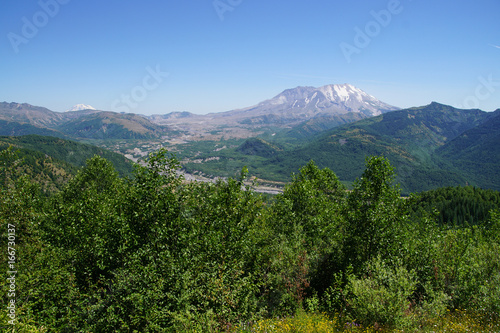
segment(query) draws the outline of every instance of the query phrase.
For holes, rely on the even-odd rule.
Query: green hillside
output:
[[[92,110],[86,110],[67,112],[55,112],[45,108],[28,104],[10,103],[2,102],[0,106],[0,135],[12,136],[32,134],[54,136],[79,140],[84,139],[145,139],[158,138],[166,132],[166,128],[155,124],[143,116],[129,113],[121,113]]]
[[[361,120],[365,118],[362,114],[353,112],[348,112],[350,113],[335,115],[327,116],[323,116],[309,120],[289,130],[282,134],[280,132],[279,137],[284,137],[285,140],[291,140],[295,139],[298,141],[302,141],[310,139],[322,132],[332,129],[339,126]]]
[[[453,167],[468,175],[474,182],[485,186],[489,184],[488,188],[500,189],[500,110],[497,110],[482,124],[465,132],[436,151],[436,155],[447,161]]]
[[[468,179],[460,170],[450,170],[446,161],[434,155],[434,151],[464,132],[480,124],[490,115],[480,110],[460,110],[449,106],[433,103],[427,106],[391,112],[372,118],[363,120],[327,131],[322,135],[308,144],[292,151],[284,153],[268,163],[285,168],[287,172],[292,172],[308,161],[313,159],[319,166],[331,168],[342,180],[351,181],[360,176],[363,170],[364,161],[367,156],[374,155],[387,157],[396,168],[399,176],[396,181],[400,183],[404,192],[422,191],[442,186],[453,186],[467,183]]]
[[[279,151],[283,150],[279,147],[259,138],[251,138],[246,140],[243,144],[236,149],[236,151],[245,155],[255,155],[263,157],[271,157],[277,155]]]
[[[68,138],[68,136],[58,131],[43,127],[40,127],[25,123],[14,122],[12,121],[0,120],[0,136],[18,136],[34,134],[38,135],[51,136],[63,138]]]
[[[39,151],[28,149],[9,146],[0,139],[0,154],[6,153],[6,150],[11,148],[19,162],[16,162],[16,174],[9,177],[17,179],[21,176],[27,176],[30,182],[38,184],[42,192],[48,194],[62,190],[64,186],[78,171],[77,167],[69,163],[54,158]],[[4,164],[9,161],[0,160],[0,164]],[[0,175],[2,182],[5,175]]]
[[[154,124],[145,118],[135,114],[125,114],[110,112],[98,112],[68,121],[57,127],[57,129],[75,138],[100,139],[143,139],[156,138],[165,132],[165,128]]]
[[[27,136],[10,137],[6,136],[0,137],[0,150],[4,150],[10,146],[19,151],[18,156],[24,160],[24,165],[30,167],[35,174],[42,174],[43,183],[50,183],[49,179],[53,180],[58,188],[66,181],[67,177],[75,175],[79,168],[83,167],[88,159],[96,155],[103,157],[110,161],[121,176],[131,176],[133,167],[132,162],[128,160],[122,155],[90,145],[53,137],[34,135],[25,135]]]
[[[447,186],[471,185],[498,190],[500,186],[499,168],[500,154],[500,110],[495,113],[478,110],[463,110],[433,102],[425,106],[390,112],[376,117],[365,119],[319,133],[321,123],[314,127],[304,124],[285,133],[278,133],[274,136],[265,136],[265,141],[261,139],[249,139],[236,147],[218,151],[215,146],[205,149],[199,145],[197,159],[204,159],[208,162],[183,164],[191,172],[198,170],[208,175],[225,176],[233,175],[244,166],[248,167],[251,173],[261,179],[281,181],[289,181],[290,175],[312,160],[321,167],[326,167],[334,171],[341,180],[348,183],[361,176],[367,156],[386,156],[395,167],[398,175],[395,181],[400,184],[404,194],[424,191]],[[216,144],[231,147],[236,146],[229,142]],[[274,149],[275,146],[286,147],[282,150]]]
[[[486,190],[469,186],[464,187],[446,187],[420,193],[412,200],[410,205],[411,209],[416,216],[421,216],[425,213],[435,215],[437,222],[441,225],[458,225],[462,226],[483,224],[491,219],[491,212],[500,209],[500,192],[492,190]]]

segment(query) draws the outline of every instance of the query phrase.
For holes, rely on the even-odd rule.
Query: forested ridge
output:
[[[121,178],[110,162],[99,156],[94,157],[60,190],[50,195],[42,194],[12,149],[0,152],[0,242],[1,246],[0,273],[4,282],[0,318],[1,331],[9,332],[313,332],[397,330],[410,331],[500,331],[500,193],[471,187],[446,188],[402,198],[398,186],[394,184],[395,172],[386,157],[367,158],[364,172],[348,192],[332,170],[318,168],[312,161],[301,168],[281,194],[271,199],[262,197],[243,184],[249,173],[244,167],[239,178],[215,183],[186,182],[175,172],[180,166],[175,156],[163,149],[150,155],[147,166],[135,165],[133,177]]]

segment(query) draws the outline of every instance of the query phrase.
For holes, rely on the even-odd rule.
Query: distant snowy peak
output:
[[[69,112],[74,111],[89,110],[96,110],[95,108],[89,105],[82,104],[78,104],[74,106],[70,109],[66,111]]]
[[[352,98],[354,98],[360,101],[364,99],[375,99],[374,97],[369,95],[363,91],[349,84],[342,85],[326,85],[317,89],[324,94],[329,100],[334,101],[347,101]]]
[[[301,110],[309,112],[306,113],[321,113],[340,114],[350,112],[360,112],[368,116],[374,116],[391,111],[400,109],[385,103],[368,94],[355,86],[348,84],[333,84],[323,86],[318,88],[306,86],[288,89],[271,99],[263,102],[258,105],[259,107],[268,108],[287,110],[291,112]]]

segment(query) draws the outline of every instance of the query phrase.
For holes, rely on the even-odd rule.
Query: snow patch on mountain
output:
[[[74,111],[89,110],[96,110],[95,108],[89,105],[83,104],[78,104],[74,106],[70,109],[66,111],[69,112]]]
[[[365,114],[367,116],[376,116],[386,112],[400,109],[385,103],[368,94],[360,89],[348,84],[333,84],[323,86],[318,88],[314,87],[299,87],[292,89],[288,89],[271,99],[262,102],[251,108],[253,112],[271,114],[277,112],[281,113],[284,112],[289,113],[300,112],[311,117],[323,114],[343,114],[349,112],[356,112]]]

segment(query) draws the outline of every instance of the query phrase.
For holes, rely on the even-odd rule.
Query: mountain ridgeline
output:
[[[66,113],[54,112],[48,109],[27,104],[0,102],[0,121],[7,122],[5,128],[0,128],[0,135],[43,134],[77,139],[152,139],[171,134],[175,130],[203,136],[217,130],[221,130],[233,137],[246,138],[253,136],[251,132],[270,128],[287,129],[302,123],[307,120],[315,120],[323,124],[322,130],[399,109],[379,100],[360,89],[348,84],[328,85],[321,87],[299,87],[285,90],[274,97],[251,107],[206,115],[197,115],[187,112],[174,112],[164,115],[141,116],[136,114],[99,111],[88,105],[79,104]]]
[[[92,109],[86,109],[61,113],[52,111],[48,109],[27,104],[10,103],[2,102],[0,106],[0,135],[13,136],[33,134],[54,136],[62,138],[81,139],[147,139],[158,138],[167,132],[167,128],[153,123],[145,117],[136,114],[99,111]]]
[[[427,106],[392,112],[329,130],[307,145],[280,156],[281,163],[298,165],[312,159],[321,166],[330,168],[336,172],[341,179],[351,180],[361,175],[364,159],[370,155],[386,156],[395,165],[398,175],[397,180],[406,192],[422,191],[438,187],[470,184],[488,188],[500,189],[500,183],[497,179],[500,171],[498,148],[498,141],[500,130],[498,123],[500,119],[500,109],[492,114],[478,110],[461,110],[435,102]],[[482,166],[488,162],[487,175]],[[488,132],[487,138],[479,135]],[[491,159],[485,159],[483,155],[489,155]]]
[[[146,139],[157,138],[167,131],[166,129],[151,122],[145,118],[135,114],[123,114],[111,112],[99,112],[68,121],[56,128],[77,138],[98,139]]]
[[[500,110],[493,112],[486,112],[479,110],[463,110],[433,102],[429,105],[386,113],[317,133],[312,133],[309,141],[292,149],[268,151],[258,159],[250,160],[251,171],[256,170],[258,178],[272,175],[273,180],[286,181],[288,176],[310,160],[314,160],[321,168],[326,167],[334,171],[341,180],[350,182],[361,176],[365,160],[369,155],[386,156],[395,167],[398,176],[396,180],[401,186],[404,193],[418,192],[445,186],[471,185],[500,190],[500,149],[498,145],[500,141]],[[310,126],[308,122],[295,127],[283,134],[265,138],[271,147],[297,138],[297,133],[304,133]],[[235,151],[248,156],[256,153],[248,149],[251,144],[263,147],[263,143],[248,140]],[[224,159],[219,159],[218,164],[225,163]]]
[[[367,156],[386,156],[395,167],[398,176],[396,180],[405,194],[429,190],[445,186],[469,185],[500,190],[500,109],[494,112],[485,112],[477,109],[465,110],[437,103],[402,110],[385,103],[349,84],[318,87],[299,87],[286,90],[272,98],[250,107],[225,112],[203,115],[181,112],[149,116],[84,109],[61,113],[27,104],[0,103],[0,135],[15,136],[34,134],[96,143],[104,147],[123,153],[137,152],[136,159],[146,156],[156,147],[167,145],[181,157],[184,170],[191,173],[199,172],[208,176],[234,176],[246,165],[254,176],[265,180],[287,182],[300,167],[313,160],[322,168],[327,167],[337,174],[342,181],[349,183],[360,177]]]
[[[0,329],[27,332],[255,332],[283,330],[314,331],[451,331],[500,332],[500,138],[500,111],[462,110],[437,103],[403,110],[389,109],[349,84],[318,88],[298,87],[249,109],[202,116],[181,112],[149,117],[87,109],[59,113],[25,104],[0,103],[0,133],[11,133],[0,137],[0,227],[7,250],[0,252],[0,278],[7,281],[9,292],[0,297],[8,309],[0,318]],[[256,193],[256,176],[272,186],[287,182],[273,198]],[[148,157],[134,165],[121,154],[63,138],[67,137],[99,143],[128,155]],[[189,181],[185,173],[228,177],[211,181]],[[28,135],[31,131],[52,136]]]
[[[400,109],[396,107],[383,102],[363,91],[349,84],[336,84],[319,87],[298,87],[291,89],[287,89],[274,97],[249,107],[223,112],[200,115],[196,115],[184,112],[177,112],[161,116],[156,115],[147,117],[159,124],[166,125],[180,130],[198,134],[199,132],[215,130],[223,130],[226,136],[230,135],[237,138],[248,137],[242,129],[264,132],[291,128],[301,124],[305,121],[311,121],[317,124],[322,124],[321,130],[329,129],[336,126]]]
[[[358,114],[362,117],[370,117],[400,109],[378,100],[360,89],[348,84],[342,85],[328,85],[317,88],[313,87],[299,87],[292,89],[288,89],[271,99],[262,102],[255,106],[231,112],[246,117],[245,122],[258,122],[259,118],[263,121],[267,118],[281,118],[286,123],[301,122],[307,119],[312,119],[327,116],[339,116],[354,113]]]

